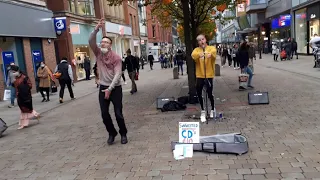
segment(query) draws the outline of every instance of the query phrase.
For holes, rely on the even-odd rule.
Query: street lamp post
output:
[[[259,59],[262,59],[262,55],[261,50],[262,49],[261,46],[260,41],[261,43],[261,38],[260,25],[258,28],[258,45],[259,55]]]

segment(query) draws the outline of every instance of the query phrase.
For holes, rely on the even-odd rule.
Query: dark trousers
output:
[[[122,73],[122,78],[125,83],[126,80],[124,73],[124,70]]]
[[[142,69],[144,69],[144,63],[142,63],[141,66]]]
[[[278,55],[276,54],[274,54],[274,61],[277,61],[278,59]]]
[[[298,59],[298,55],[297,50],[293,50],[292,52],[291,59],[293,59],[294,53],[296,55],[296,59]]]
[[[205,85],[206,85],[207,91],[208,96],[211,102],[212,110],[214,109],[214,105],[213,90],[213,78],[206,78],[208,79],[202,78],[197,78],[196,81],[196,86],[197,94],[202,111],[203,109],[204,111],[203,99],[202,95],[202,91]]]
[[[240,63],[237,57],[233,57],[234,67],[237,68],[235,67],[240,67]]]
[[[181,72],[183,76],[183,64],[178,64],[178,74],[180,71],[181,68]]]
[[[59,79],[60,87],[61,85],[60,94],[59,96],[62,100],[64,95],[65,86],[67,86],[69,93],[71,98],[75,98],[74,97],[72,86],[72,81],[70,80],[65,80],[61,79],[60,81]]]
[[[106,128],[110,136],[116,136],[117,132],[115,128],[109,112],[110,101],[111,102],[113,103],[116,120],[119,127],[119,132],[122,136],[127,134],[127,129],[124,120],[122,109],[123,108],[122,101],[123,96],[122,91],[122,87],[120,86],[116,86],[112,91],[108,100],[106,99],[105,98],[105,93],[100,90],[104,90],[108,88],[108,86],[106,86],[100,85],[99,98],[100,107],[101,111],[102,118]]]
[[[150,69],[153,70],[153,61],[148,62],[150,63]]]
[[[39,90],[42,97],[45,98],[44,91],[45,91],[47,96],[47,100],[49,100],[49,92],[50,88],[48,87],[39,87]]]
[[[85,69],[86,76],[86,80],[90,80],[90,78],[91,72],[90,74],[90,69]]]

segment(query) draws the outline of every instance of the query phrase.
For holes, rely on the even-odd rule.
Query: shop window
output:
[[[152,34],[153,36],[151,37],[155,38],[155,33],[156,35],[155,29],[155,25],[152,25]]]
[[[307,34],[307,27],[306,12],[306,8],[299,10],[295,12],[295,36],[298,48],[297,51],[299,53],[307,53],[307,48],[308,46],[307,41],[308,43]]]
[[[93,0],[69,0],[69,11],[76,14],[90,16],[94,16],[94,7]]]

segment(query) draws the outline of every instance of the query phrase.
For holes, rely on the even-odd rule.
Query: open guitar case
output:
[[[222,154],[234,154],[241,155],[247,153],[249,149],[249,144],[248,146],[247,138],[239,133],[232,133],[230,134],[223,134],[208,136],[200,136],[200,143],[193,143],[193,151],[204,152]],[[171,141],[171,146],[172,150],[174,150],[176,144],[188,144],[186,143],[180,143],[177,141],[173,141],[172,143]]]

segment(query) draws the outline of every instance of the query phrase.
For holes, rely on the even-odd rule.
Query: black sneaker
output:
[[[121,144],[127,144],[128,142],[127,136],[126,135],[122,135],[121,138]]]
[[[107,143],[110,145],[112,145],[114,142],[116,135],[115,136],[109,135],[109,137]]]
[[[254,89],[254,87],[250,85],[248,85],[248,88]]]

